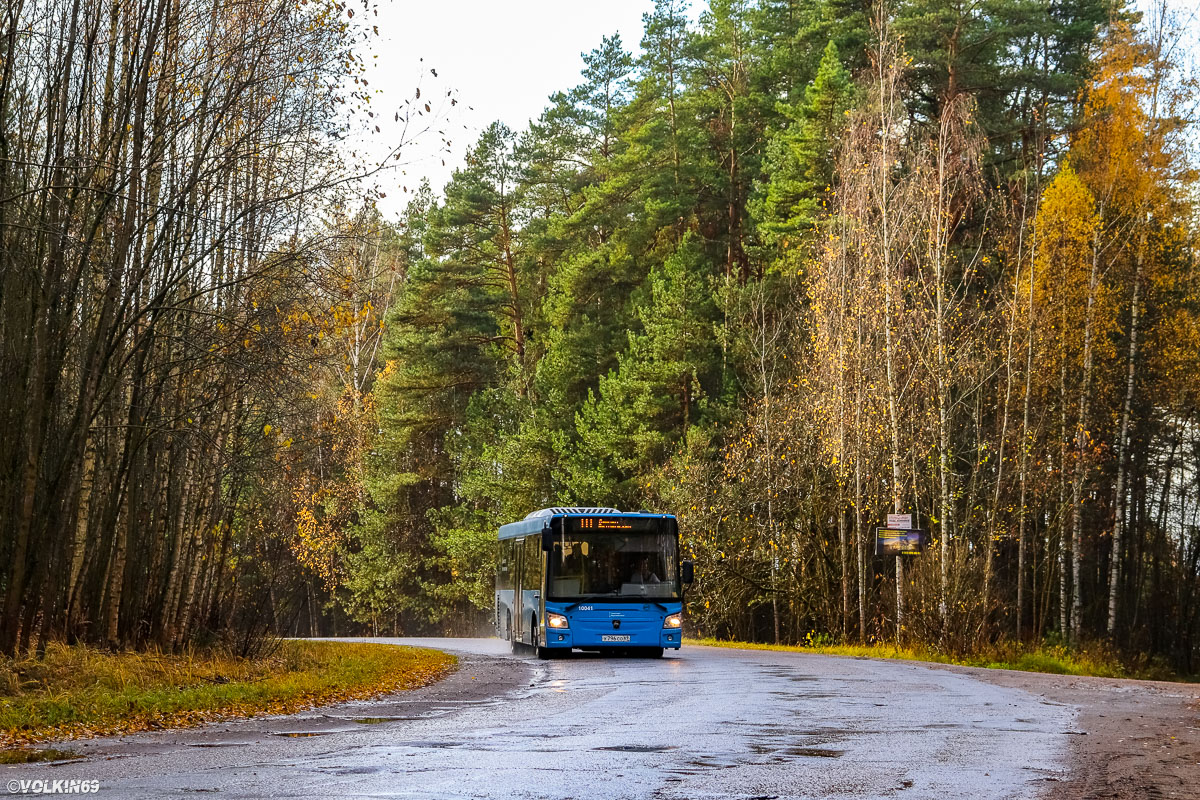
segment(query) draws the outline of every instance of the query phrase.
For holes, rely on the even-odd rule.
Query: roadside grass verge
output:
[[[437,651],[371,643],[290,640],[282,642],[269,656],[248,660],[217,651],[198,651],[173,654],[154,652],[108,652],[84,646],[49,645],[44,656],[0,660],[0,749],[56,739],[98,735],[115,735],[168,727],[185,727],[233,717],[293,713],[314,706],[364,698],[428,684],[452,669],[457,659]]]
[[[816,643],[801,645],[780,645],[727,641],[708,638],[685,638],[685,643],[718,647],[787,651],[842,656],[919,661],[975,667],[1068,675],[1179,681],[1196,680],[1175,673],[1161,664],[1142,664],[1130,667],[1123,664],[1112,652],[1100,645],[1070,649],[1062,646],[1045,645],[1034,648],[1022,647],[1010,643],[997,645],[985,652],[966,656],[955,656],[918,645],[902,647],[893,644],[851,645]]]

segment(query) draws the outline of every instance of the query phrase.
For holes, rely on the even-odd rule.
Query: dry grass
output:
[[[30,657],[0,661],[0,747],[82,736],[118,734],[167,727],[189,726],[224,718],[270,713],[291,713],[317,705],[356,699],[428,684],[453,667],[455,658],[437,651],[368,643],[285,641],[269,657],[249,660],[211,651],[175,655],[152,652],[107,652],[83,646],[51,645],[42,658]]]
[[[818,643],[797,646],[734,642],[707,638],[685,640],[695,644],[719,647],[787,651],[844,656],[921,661],[965,666],[1070,675],[1165,680],[1189,680],[1157,665],[1128,668],[1110,651],[1099,645],[1076,649],[1047,645],[1032,649],[1013,645],[998,645],[983,653],[957,657],[920,646],[900,647],[893,644],[853,645]]]

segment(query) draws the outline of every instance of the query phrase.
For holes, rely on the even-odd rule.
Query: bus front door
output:
[[[519,589],[516,594],[519,622],[519,641],[529,644],[534,644],[533,620],[537,617],[539,609],[542,579],[542,555],[539,539],[530,537],[517,544],[521,555],[519,578]]]
[[[513,584],[512,617],[512,642],[521,642],[525,640],[524,605],[523,599],[524,593],[524,542],[521,538],[514,541],[513,556]]]

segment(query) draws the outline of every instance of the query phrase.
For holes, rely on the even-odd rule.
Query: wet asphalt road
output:
[[[100,797],[147,798],[217,795],[231,797],[531,798],[908,798],[1034,798],[1064,775],[1075,711],[1022,691],[990,685],[961,674],[908,663],[772,652],[689,647],[658,660],[576,656],[547,662],[510,656],[500,640],[389,639],[381,641],[437,647],[460,655],[460,670],[438,685],[383,701],[348,704],[296,716],[227,723],[191,731],[163,732],[78,744],[88,761],[0,768],[0,786],[19,778],[99,779]]]

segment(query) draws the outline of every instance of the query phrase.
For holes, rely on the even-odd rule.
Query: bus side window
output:
[[[522,580],[522,560],[524,545],[524,541],[520,539],[514,539],[512,542],[511,578],[512,582],[512,586],[519,596],[521,590],[524,588]]]
[[[499,553],[496,590],[512,589],[512,540],[504,540],[499,543]]]
[[[542,565],[541,536],[526,537],[524,547],[525,557],[522,574],[522,588],[527,590],[540,591],[542,584]]]

